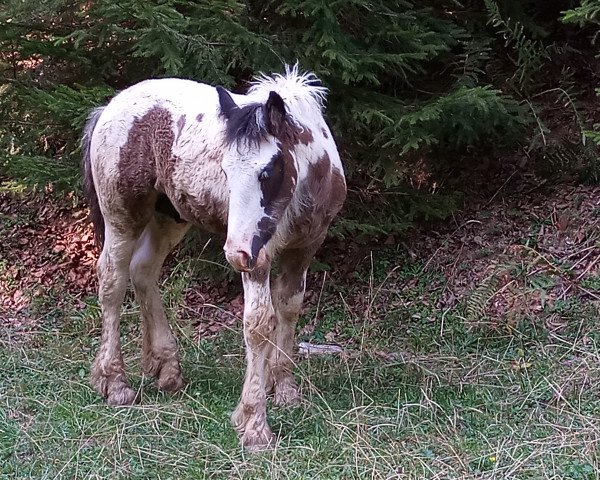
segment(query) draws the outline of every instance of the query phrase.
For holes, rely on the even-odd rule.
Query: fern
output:
[[[58,85],[54,90],[43,90],[39,88],[32,88],[27,90],[21,97],[31,109],[34,106],[45,112],[53,122],[64,124],[74,130],[81,129],[91,109],[106,101],[114,92],[111,88],[105,87],[96,87],[86,88],[79,85],[74,85],[75,88],[64,85]]]
[[[444,219],[449,217],[456,210],[460,197],[456,194],[436,194],[415,190],[397,188],[386,191],[386,195],[380,196],[368,195],[351,195],[344,208],[344,215],[336,220],[331,228],[331,235],[340,238],[352,238],[357,241],[363,238],[368,237],[392,234],[401,234],[413,226],[414,222]]]
[[[477,86],[480,82],[481,78],[486,74],[485,69],[488,63],[491,59],[492,49],[491,45],[492,39],[486,36],[479,36],[471,38],[465,42],[463,47],[464,53],[460,55],[459,59],[456,63],[457,72],[455,75],[458,85],[470,88]]]
[[[467,300],[466,307],[466,318],[471,321],[477,321],[485,315],[486,308],[491,299],[496,295],[499,282],[495,272],[482,281],[480,285],[472,291]]]
[[[575,23],[582,26],[588,23],[592,23],[600,25],[600,0],[581,0],[581,4],[576,8],[563,12],[562,21],[566,23]]]
[[[585,136],[585,137],[589,139],[595,143],[600,146],[600,132],[597,130],[600,128],[600,124],[596,124],[593,126],[597,129],[595,130],[584,130],[583,132]]]
[[[381,105],[373,105],[365,110],[357,103],[350,113],[352,119],[345,128],[350,130],[360,124],[361,130],[357,129],[356,133],[379,131],[372,138],[373,143],[381,148],[380,162],[371,166],[371,170],[378,175],[383,175],[383,179],[387,186],[397,185],[403,178],[403,170],[398,168],[398,157],[393,155],[386,157],[388,151],[396,152],[407,157],[415,152],[423,153],[429,150],[459,151],[469,145],[473,146],[492,143],[499,147],[513,144],[522,134],[525,128],[532,120],[527,110],[515,100],[499,91],[488,87],[469,87],[461,86],[442,97],[413,106],[407,106],[391,98]]]
[[[68,191],[72,189],[74,185],[78,185],[80,172],[77,162],[67,163],[57,159],[53,159],[43,156],[19,155],[2,155],[0,158],[0,174],[5,175],[13,179],[17,179],[19,183],[31,186],[42,186],[52,183],[57,190]]]
[[[568,10],[563,13],[562,21],[566,23],[573,23],[582,26],[588,25],[590,24],[595,26],[596,30],[591,39],[592,44],[596,44],[597,39],[600,34],[600,0],[581,0],[581,5],[571,10]]]
[[[517,69],[515,75],[521,88],[526,88],[531,82],[535,74],[539,71],[541,66],[551,57],[547,49],[541,41],[534,41],[527,37],[524,26],[520,21],[509,19],[504,19],[495,0],[484,0],[489,16],[489,23],[496,28],[505,40],[505,46],[511,46],[517,56],[513,60]]]

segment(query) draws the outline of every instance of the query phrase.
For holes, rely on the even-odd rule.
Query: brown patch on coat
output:
[[[328,152],[324,152],[324,154],[314,163],[309,164],[307,178],[306,177],[308,193],[316,204],[320,206],[326,203],[327,199],[327,194],[329,193],[331,172],[331,164]]]
[[[332,218],[340,211],[345,201],[347,193],[347,188],[345,178],[339,169],[333,166],[332,171],[331,187],[330,206],[330,211],[333,213]]]
[[[201,122],[203,119],[204,115],[203,113],[199,113],[196,117],[196,121],[199,122]]]
[[[281,129],[280,133],[278,137],[281,143],[291,149],[300,144],[309,145],[314,142],[314,136],[311,129],[300,123],[296,124],[286,121],[285,128]]]
[[[278,219],[268,216],[264,216],[257,223],[256,229],[257,233],[253,237],[250,252],[253,260],[257,259],[261,250],[272,237],[277,228]]]
[[[329,137],[329,136],[326,129],[324,128],[322,128],[322,132],[325,139],[328,139]]]
[[[313,257],[321,243],[320,239],[310,239],[315,241],[308,248],[288,249],[281,252],[279,259],[279,268],[281,272],[276,281],[275,286],[275,290],[281,301],[285,301],[298,294],[303,293],[305,289],[304,278],[304,273],[308,268]]]
[[[285,169],[285,164],[283,152],[277,152],[271,159],[268,166],[265,168],[269,168],[271,173],[267,179],[260,178],[261,200],[261,206],[264,207],[265,214],[271,216],[276,209],[276,200],[278,200],[279,194],[284,182],[286,172]]]
[[[301,201],[305,206],[299,216],[295,219],[292,230],[294,238],[291,245],[308,245],[316,239],[323,238],[329,225],[344,203],[346,196],[346,185],[344,177],[338,169],[332,166],[328,153],[324,153],[315,163],[309,164],[307,175],[302,185],[300,195]]]
[[[149,216],[149,207],[153,207],[154,188],[157,177],[156,167],[158,162],[163,162],[171,157],[172,147],[175,137],[172,127],[172,120],[171,113],[167,110],[156,105],[141,117],[135,119],[129,131],[127,141],[120,151],[120,156],[118,164],[118,173],[117,188],[126,210],[134,220],[141,220]]]
[[[297,143],[301,143],[305,145],[308,145],[314,142],[314,137],[311,130],[307,127],[303,125],[301,125],[301,130],[296,134]]]

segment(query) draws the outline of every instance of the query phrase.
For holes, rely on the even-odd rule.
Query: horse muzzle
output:
[[[238,246],[232,245],[227,242],[224,248],[226,258],[229,264],[238,272],[252,272],[254,269],[262,267],[267,261],[266,254],[263,247],[259,252],[256,258],[252,257],[249,249]]]

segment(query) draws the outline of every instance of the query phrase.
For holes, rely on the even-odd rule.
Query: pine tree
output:
[[[529,13],[544,4],[541,0],[472,2],[387,0],[163,0],[51,0],[39,3],[8,0],[0,15],[0,148],[8,152],[1,164],[2,171],[35,173],[46,158],[66,167],[77,165],[77,141],[87,110],[106,101],[116,91],[148,77],[179,76],[243,91],[254,74],[282,70],[283,64],[299,61],[302,68],[314,71],[329,89],[328,114],[342,151],[351,181],[361,188],[390,189],[391,207],[402,210],[391,222],[381,218],[365,222],[351,220],[347,229],[399,230],[413,214],[446,215],[453,201],[439,197],[434,201],[420,193],[411,195],[418,202],[407,205],[404,187],[419,160],[434,166],[443,164],[448,156],[465,151],[466,147],[483,149],[515,145],[523,136],[532,116],[517,96],[534,87],[549,51],[543,30]],[[513,61],[506,76],[519,79],[505,88],[491,68],[502,67],[503,56]],[[565,19],[595,18],[593,7],[598,1],[583,0],[579,13],[566,14]],[[557,13],[551,24],[559,23]]]

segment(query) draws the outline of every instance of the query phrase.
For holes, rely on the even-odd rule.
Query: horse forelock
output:
[[[262,73],[253,80],[246,96],[248,103],[228,113],[228,119],[225,126],[225,142],[230,145],[235,143],[239,146],[256,147],[269,135],[265,113],[263,108],[271,92],[276,92],[284,101],[287,119],[289,127],[282,132],[282,136],[287,138],[277,138],[281,142],[289,144],[307,143],[313,140],[312,133],[305,125],[316,127],[324,123],[322,111],[328,89],[321,84],[317,76],[311,72],[301,72],[298,63],[292,66],[285,65],[285,73],[268,76]]]
[[[301,72],[298,63],[292,66],[286,65],[284,74],[274,74],[270,76],[261,74],[254,79],[248,92],[249,95],[268,96],[270,91],[275,91],[284,99],[291,115],[295,118],[300,118],[308,114],[321,114],[328,89],[322,85],[318,77],[312,72]]]

